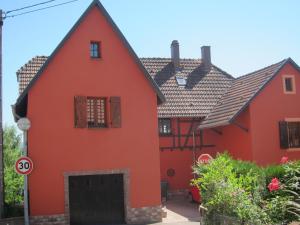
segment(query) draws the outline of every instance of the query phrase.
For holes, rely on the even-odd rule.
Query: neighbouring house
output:
[[[178,40],[171,42],[171,58],[137,58],[130,46],[99,2],[94,1],[82,17],[50,57],[42,56],[35,57],[22,67],[17,73],[20,95],[15,106],[15,117],[27,116],[32,122],[32,127],[29,132],[29,155],[35,162],[35,169],[29,179],[31,217],[36,220],[45,215],[60,215],[64,218],[79,221],[82,216],[90,215],[93,205],[83,202],[85,210],[77,206],[82,200],[75,197],[80,193],[86,194],[88,199],[96,199],[93,204],[106,196],[110,196],[113,182],[124,182],[123,189],[120,184],[113,192],[123,192],[124,207],[114,209],[119,217],[130,223],[138,223],[144,218],[149,221],[159,220],[160,204],[159,181],[167,181],[171,193],[186,193],[193,175],[191,167],[202,153],[208,153],[215,157],[217,152],[227,151],[236,158],[257,162],[260,166],[279,162],[282,156],[287,156],[291,159],[300,159],[300,70],[298,65],[290,58],[243,76],[235,78],[211,63],[210,46],[203,46],[199,52],[199,59],[181,59]],[[99,206],[104,213],[116,206]],[[105,184],[102,190],[94,190],[94,184]],[[46,160],[55,158],[55,166]],[[100,215],[109,219],[112,214]],[[80,213],[72,218],[72,211]],[[46,193],[47,199],[40,199]],[[107,177],[102,174],[114,174]],[[118,174],[123,174],[123,181]],[[46,184],[46,189],[40,188]]]

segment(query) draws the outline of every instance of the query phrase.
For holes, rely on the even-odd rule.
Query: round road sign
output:
[[[31,173],[33,169],[33,164],[32,160],[28,157],[25,156],[21,157],[16,161],[15,166],[16,172],[22,175],[27,175]]]
[[[18,128],[23,131],[26,131],[30,128],[31,124],[28,118],[22,118],[18,120],[17,123]]]
[[[208,154],[201,154],[198,158],[198,163],[203,164],[207,164],[212,160],[213,160],[212,156]]]

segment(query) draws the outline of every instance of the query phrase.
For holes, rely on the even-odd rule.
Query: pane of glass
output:
[[[289,147],[292,148],[296,148],[300,147],[300,122],[289,122],[288,125],[288,135]]]
[[[187,85],[186,84],[186,79],[182,77],[176,77],[176,82],[177,80],[178,85],[183,86]]]
[[[291,92],[293,91],[293,87],[292,78],[285,78],[285,83],[286,91]]]

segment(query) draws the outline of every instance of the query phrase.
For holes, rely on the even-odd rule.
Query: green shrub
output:
[[[218,155],[209,165],[198,165],[194,167],[194,172],[200,177],[193,180],[193,184],[198,186],[201,190],[202,204],[208,210],[207,213],[208,222],[212,220],[217,214],[236,218],[246,224],[252,225],[271,224],[287,224],[293,221],[300,221],[300,161],[286,163],[279,165],[272,165],[265,168],[260,167],[253,163],[238,160],[234,160],[226,153]],[[267,187],[272,180],[271,190]]]
[[[14,216],[14,212],[18,217],[19,213],[21,207],[23,203],[23,184],[24,180],[22,175],[17,174],[15,170],[15,163],[17,159],[21,156],[20,143],[20,136],[17,132],[14,126],[5,126],[3,135],[4,161],[4,188],[5,193],[4,198],[6,206],[6,216]]]
[[[279,179],[281,181],[282,181],[285,173],[285,169],[284,169],[283,165],[272,165],[265,167],[263,170],[266,178],[266,182],[269,183],[270,183],[273,178],[275,177]]]
[[[250,163],[240,163],[233,160],[231,158],[227,153],[223,154],[219,154],[209,165],[197,165],[194,169],[195,173],[197,173],[199,177],[192,182],[200,187],[202,199],[202,203],[208,210],[208,218],[212,218],[214,214],[220,214],[235,217],[247,224],[267,224],[271,221],[260,205],[261,197],[260,191],[262,183],[259,184],[261,173],[259,169]],[[240,169],[237,169],[237,165],[241,165]],[[247,171],[250,167],[256,169],[250,169]]]

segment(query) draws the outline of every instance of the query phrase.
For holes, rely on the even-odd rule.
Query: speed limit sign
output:
[[[31,173],[33,169],[33,164],[32,160],[28,157],[25,156],[21,157],[16,161],[15,166],[16,172],[22,175],[27,175]]]

